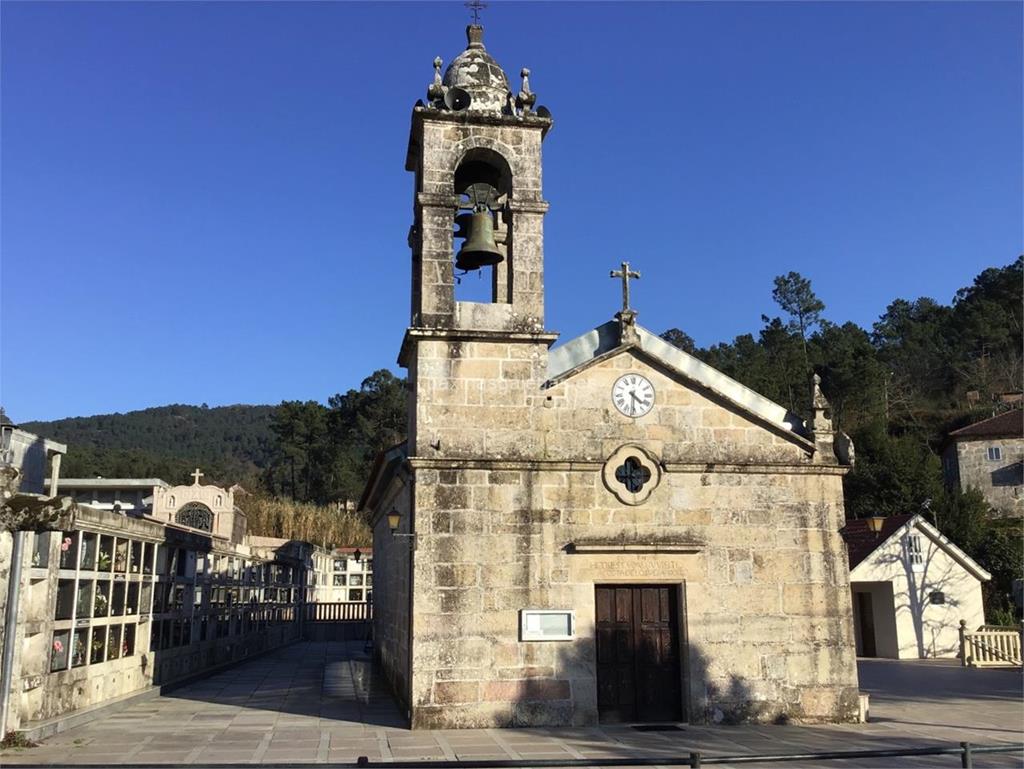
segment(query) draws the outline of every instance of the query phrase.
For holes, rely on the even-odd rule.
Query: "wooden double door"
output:
[[[683,720],[680,630],[680,598],[678,585],[607,585],[596,587],[596,642],[598,703],[599,717],[602,722],[650,722]]]

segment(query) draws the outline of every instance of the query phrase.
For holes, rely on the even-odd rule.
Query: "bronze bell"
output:
[[[503,258],[494,239],[494,222],[492,212],[485,206],[477,206],[472,214],[460,214],[455,221],[460,228],[454,237],[466,238],[456,257],[456,268],[464,271],[475,270],[485,266],[498,264]]]

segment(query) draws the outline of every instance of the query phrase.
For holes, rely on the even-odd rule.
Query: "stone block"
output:
[[[446,704],[477,702],[480,698],[480,685],[478,681],[444,681],[433,684],[433,702],[437,704]]]
[[[475,564],[442,564],[434,567],[434,582],[439,587],[456,587],[460,588],[476,586],[479,582],[479,566]]]
[[[512,709],[513,725],[519,727],[554,725],[566,726],[573,723],[573,702],[549,702],[527,701],[515,703]]]
[[[510,703],[481,703],[471,704],[429,705],[413,708],[411,725],[414,730],[423,729],[468,729],[512,726],[513,721],[512,716],[512,707]]]
[[[516,666],[518,667],[497,668],[497,677],[500,679],[518,679],[541,678],[552,678],[555,674],[555,669],[551,666]]]
[[[444,534],[451,533],[452,529],[452,513],[449,511],[433,511],[429,513],[429,519],[431,526],[431,533],[438,534]]]
[[[438,589],[439,605],[441,614],[457,613],[462,614],[480,612],[482,608],[481,591],[476,589],[455,588],[457,589]]]
[[[846,591],[840,591],[835,588],[816,584],[805,585],[785,585],[783,589],[783,611],[789,615],[807,615],[817,617],[825,617],[836,616],[840,610],[846,610],[844,603],[848,604],[850,599]]]
[[[520,680],[486,681],[482,685],[481,696],[484,701],[503,701],[514,702],[556,700],[570,699],[570,686],[568,681],[551,679],[524,679]]]

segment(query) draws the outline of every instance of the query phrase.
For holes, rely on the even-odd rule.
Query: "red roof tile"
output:
[[[967,426],[951,432],[948,437],[958,440],[963,439],[975,439],[1005,437],[1011,437],[1024,438],[1024,410],[1014,409],[993,417]]]
[[[882,530],[878,535],[871,531],[867,519],[857,519],[848,521],[841,533],[847,545],[851,570],[864,560],[895,532],[915,516],[911,514],[906,514],[885,517]]]

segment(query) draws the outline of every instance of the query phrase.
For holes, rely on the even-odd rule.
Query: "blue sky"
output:
[[[430,82],[434,55],[449,61],[465,47],[466,11],[460,3],[7,3],[0,6],[2,29],[0,400],[15,421],[122,411],[169,403],[273,403],[285,399],[325,399],[395,361],[408,316],[411,177],[403,169],[411,108]],[[1022,251],[1022,12],[1020,3],[493,3],[484,13],[486,46],[518,86],[519,68],[530,66],[532,86],[557,121],[545,144],[547,326],[568,339],[612,317],[620,295],[607,270],[626,257],[644,274],[632,292],[642,323],[657,332],[677,325],[704,346],[759,329],[761,313],[777,314],[771,300],[772,277],[795,269],[811,279],[830,320],[870,325],[894,297],[946,300],[987,266],[1008,264]]]

